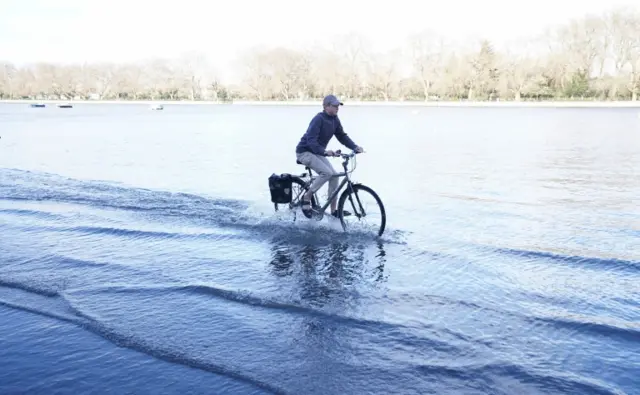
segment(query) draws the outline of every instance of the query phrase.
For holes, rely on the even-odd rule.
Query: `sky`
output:
[[[428,28],[436,31],[452,40],[464,41],[481,37],[489,39],[499,46],[508,41],[540,34],[548,27],[560,25],[589,13],[599,14],[618,6],[640,7],[638,0],[536,0],[527,2],[490,0],[455,0],[433,1],[403,0],[381,1],[375,6],[370,0],[347,0],[316,2],[300,0],[275,0],[263,1],[235,0],[213,1],[112,0],[101,2],[93,0],[0,0],[0,59],[19,64],[40,61],[69,63],[106,61],[121,62],[142,60],[153,57],[176,57],[185,52],[198,51],[208,55],[223,79],[234,78],[237,59],[244,50],[261,45],[297,47],[312,44],[334,44],[339,36],[357,32],[367,36],[374,49],[382,50],[403,44],[409,34]]]

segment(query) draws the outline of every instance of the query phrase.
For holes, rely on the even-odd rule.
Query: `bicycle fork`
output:
[[[349,193],[348,197],[350,202],[351,202],[354,213],[357,217],[359,219],[366,217],[366,214],[363,206],[359,198],[355,189],[353,188],[351,183],[349,183],[348,189],[349,187],[351,193]],[[360,212],[356,207],[356,206],[353,201],[353,195],[355,195],[358,203],[358,207],[360,208]]]

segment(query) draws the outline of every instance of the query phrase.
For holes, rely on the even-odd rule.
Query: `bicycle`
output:
[[[337,209],[343,230],[347,232],[349,228],[346,217],[355,217],[360,221],[367,217],[367,213],[363,208],[361,196],[367,194],[371,195],[380,209],[381,219],[377,232],[378,238],[383,234],[386,224],[386,212],[383,204],[377,193],[371,188],[361,183],[352,182],[350,175],[356,169],[355,150],[346,155],[337,150],[335,156],[343,159],[342,166],[344,171],[332,177],[344,177],[338,186],[324,204],[321,202],[316,193],[312,194],[311,203],[312,215],[302,214],[309,219],[313,218],[319,221],[323,219],[326,211],[332,201],[342,191],[337,204]],[[306,173],[296,175],[285,173],[277,177],[274,173],[270,178],[269,183],[271,190],[275,211],[279,211],[278,204],[286,204],[292,212],[302,205],[302,198],[316,178],[309,167],[305,166]],[[345,217],[345,204],[348,200],[353,211]],[[284,182],[280,186],[284,192],[280,194],[277,190],[278,186],[273,187],[279,182]],[[347,168],[351,158],[354,164],[351,170]],[[296,164],[303,165],[297,159]],[[359,204],[357,209],[354,200]],[[293,193],[297,187],[297,193]]]

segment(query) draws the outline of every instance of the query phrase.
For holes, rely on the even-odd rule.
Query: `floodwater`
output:
[[[150,111],[147,105],[80,104],[71,109],[31,108],[24,104],[0,104],[0,364],[0,393],[119,393],[454,394],[640,393],[640,109],[450,108],[399,106],[344,106],[339,113],[346,132],[368,152],[357,157],[353,179],[374,188],[386,206],[387,228],[381,238],[342,231],[338,221],[326,218],[319,222],[272,209],[267,180],[272,173],[300,173],[305,170],[295,163],[295,145],[319,107],[301,106],[166,105],[164,111]],[[340,148],[334,138],[329,148]]]

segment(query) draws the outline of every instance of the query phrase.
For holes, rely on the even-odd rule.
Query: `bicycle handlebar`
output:
[[[344,159],[351,158],[358,154],[355,150],[351,151],[351,153],[345,154],[340,151],[342,150],[337,150],[336,152],[335,150],[335,155],[332,156],[335,157],[340,157]],[[330,156],[332,155],[328,155],[326,156]]]

